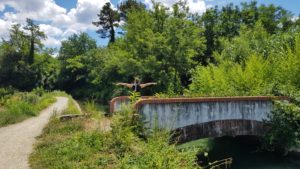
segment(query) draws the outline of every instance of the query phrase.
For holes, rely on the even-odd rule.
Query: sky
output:
[[[39,25],[41,30],[44,31],[48,38],[43,42],[46,47],[59,48],[61,44],[61,41],[66,39],[71,35],[75,33],[86,32],[93,38],[96,39],[99,46],[104,46],[108,44],[108,39],[101,39],[95,31],[98,29],[91,22],[97,20],[97,15],[104,4],[110,2],[115,9],[121,0],[0,0],[0,38],[7,39],[9,30],[12,25],[18,23],[25,26],[26,18],[31,18]],[[229,3],[233,3],[237,5],[247,0],[187,0],[191,12],[201,14],[208,8],[214,7],[216,5],[223,6]],[[297,17],[300,13],[300,4],[299,0],[256,0],[260,4],[267,4],[265,5],[273,4],[281,6],[290,11]],[[155,1],[160,2],[169,7],[177,1],[175,0],[157,0]],[[151,0],[139,0],[141,1],[151,8]]]

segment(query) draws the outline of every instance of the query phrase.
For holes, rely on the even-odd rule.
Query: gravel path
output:
[[[20,123],[15,124],[0,128],[0,169],[29,169],[28,158],[33,149],[33,145],[35,141],[35,137],[39,136],[42,132],[42,130],[47,123],[48,123],[49,119],[53,113],[55,111],[59,112],[66,108],[68,102],[68,98],[62,97],[57,97],[57,102],[52,105],[41,112],[39,116],[28,119]]]

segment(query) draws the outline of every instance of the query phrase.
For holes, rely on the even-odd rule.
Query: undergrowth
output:
[[[10,89],[7,90],[2,88],[1,90],[0,103],[1,108],[0,111],[0,127],[19,122],[31,117],[38,115],[39,112],[47,107],[51,104],[56,101],[56,99],[53,94],[48,92],[42,91],[39,89],[34,90],[31,92],[22,92],[10,91]]]
[[[174,144],[169,144],[169,133],[157,130],[151,133],[143,134],[143,127],[137,122],[132,109],[128,108],[111,117],[111,130],[105,132],[98,127],[90,127],[91,118],[101,120],[104,116],[98,116],[99,112],[95,108],[95,104],[92,102],[83,103],[83,111],[89,115],[84,118],[80,118],[67,121],[59,121],[57,117],[52,117],[50,122],[44,130],[42,135],[38,139],[34,152],[30,157],[30,164],[33,169],[68,168],[122,168],[127,169],[135,168],[139,169],[158,168],[197,168],[196,159],[196,151],[192,150],[186,151],[177,150]],[[92,125],[98,125],[97,122]]]

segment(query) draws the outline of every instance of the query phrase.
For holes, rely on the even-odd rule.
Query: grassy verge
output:
[[[116,115],[111,118],[111,130],[103,131],[99,123],[104,118],[99,112],[94,103],[83,103],[83,111],[88,115],[84,118],[80,118],[67,121],[59,121],[57,117],[53,117],[48,125],[44,130],[42,135],[38,139],[38,141],[30,158],[30,164],[32,169],[69,168],[135,168],[139,169],[158,168],[196,168],[198,167],[195,161],[196,155],[196,151],[191,150],[187,151],[181,151],[177,149],[175,145],[169,145],[168,140],[168,133],[157,131],[145,135],[139,124],[132,120],[133,112],[129,109]]]
[[[68,97],[68,108],[64,110],[61,114],[65,115],[68,114],[80,114],[82,113],[80,109],[76,104],[76,101],[70,96],[65,96]]]
[[[0,127],[15,123],[20,122],[28,118],[38,115],[39,112],[50,105],[56,101],[56,99],[52,93],[38,91],[34,90],[36,91],[28,92],[17,92],[12,94],[6,95],[1,97],[1,101],[0,103],[1,107],[0,112]]]

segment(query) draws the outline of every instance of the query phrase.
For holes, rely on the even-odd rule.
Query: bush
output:
[[[136,168],[140,169],[157,168],[162,168],[166,169],[168,168],[172,169],[191,168],[200,168],[196,163],[196,151],[186,151],[184,152],[176,149],[175,145],[169,145],[168,140],[168,133],[158,132],[149,137],[146,142],[140,143],[140,150],[136,153],[126,153],[124,157],[119,161],[117,168]]]
[[[270,131],[266,134],[265,138],[265,142],[264,149],[265,148],[272,151],[276,151],[278,150],[284,153],[287,153],[290,148],[293,147],[299,147],[300,145],[300,106],[299,108],[296,104],[285,102],[281,102],[277,101],[275,105],[275,109],[272,112],[269,119],[265,122],[266,126],[270,128]]]
[[[53,117],[50,122],[44,130],[36,145],[35,150],[30,159],[31,168],[45,168],[43,169],[52,168],[129,168],[145,169],[152,168],[198,168],[195,160],[196,151],[189,150],[184,152],[176,149],[175,145],[169,143],[169,133],[156,131],[142,138],[140,137],[142,130],[134,117],[134,111],[128,108],[112,117],[111,131],[103,131],[97,127],[89,128],[93,124],[98,127],[99,123],[92,123],[93,113],[98,113],[98,111],[91,111],[92,115],[85,118],[75,119],[63,122]],[[87,102],[92,110],[95,108],[94,102]]]
[[[3,126],[9,124],[15,123],[23,120],[29,117],[34,116],[36,115],[36,111],[34,107],[31,105],[23,101],[19,101],[21,102],[9,102],[6,108],[0,115],[0,126]]]
[[[43,96],[41,95],[45,94],[45,90],[41,87],[38,87],[34,89],[33,88],[32,93],[33,93],[39,96]]]
[[[11,95],[15,92],[14,89],[10,88],[0,88],[0,98],[2,98],[8,95]]]
[[[27,118],[34,116],[36,116],[40,111],[48,106],[56,100],[53,94],[49,93],[45,93],[41,96],[37,95],[35,92],[19,92],[12,95],[7,95],[1,99],[1,104],[3,105],[3,109],[1,110],[0,117],[0,127],[6,125],[16,123],[22,121]]]

